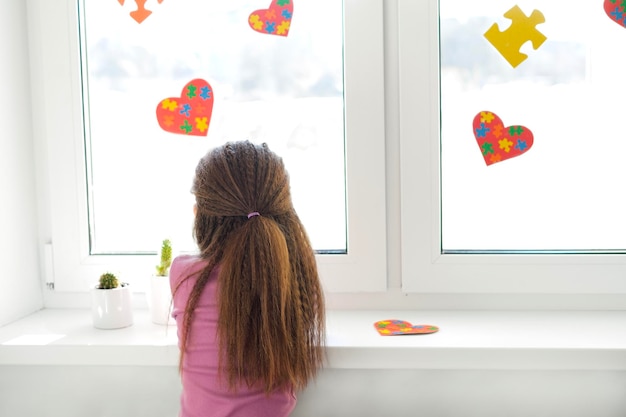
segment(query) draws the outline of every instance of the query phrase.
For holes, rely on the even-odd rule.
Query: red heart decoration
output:
[[[620,25],[626,28],[626,1],[620,0],[604,0],[604,9],[609,18]]]
[[[516,125],[505,127],[502,121],[495,113],[487,111],[481,111],[475,117],[473,121],[473,132],[486,164],[489,165],[519,156],[528,151],[533,146],[533,134],[529,129],[523,126]]]
[[[413,325],[407,321],[392,319],[374,322],[374,326],[381,336],[387,336],[399,335],[422,334],[429,334],[437,332],[439,328],[435,326],[427,325]]]
[[[207,136],[212,113],[213,104],[214,100],[213,91],[209,83],[202,79],[194,79],[186,84],[181,93],[181,96],[176,98],[167,98],[159,102],[156,111],[157,119],[161,128],[167,132],[174,133],[198,136]]]
[[[272,0],[270,7],[267,9],[263,9],[257,10],[250,14],[248,22],[251,28],[257,32],[281,36],[287,36],[290,28],[293,14],[293,0]]]

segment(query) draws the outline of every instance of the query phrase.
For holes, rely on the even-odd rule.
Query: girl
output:
[[[178,256],[172,264],[170,274],[174,308],[172,313],[177,322],[180,353],[180,368],[183,386],[180,417],[221,416],[266,416],[277,417],[289,415],[296,403],[295,391],[301,390],[316,373],[323,361],[324,321],[324,302],[313,251],[304,228],[292,206],[288,177],[281,159],[265,145],[255,145],[247,141],[226,144],[208,153],[198,164],[192,190],[196,197],[194,235],[201,253],[196,256]]]

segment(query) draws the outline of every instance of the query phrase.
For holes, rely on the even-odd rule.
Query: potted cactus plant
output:
[[[150,286],[148,296],[148,304],[150,309],[152,322],[161,325],[172,325],[176,323],[171,316],[172,300],[169,278],[169,271],[172,261],[172,246],[169,238],[162,241],[159,253],[159,262],[156,266],[155,274],[151,278]]]
[[[133,324],[132,300],[132,295],[130,287],[128,283],[124,283],[119,281],[115,274],[107,272],[100,276],[98,283],[92,290],[92,316],[94,327],[101,329],[114,329],[127,327]]]
[[[164,239],[161,246],[160,257],[160,263],[156,266],[157,276],[165,277],[169,277],[169,269],[171,265],[172,261],[172,248],[170,239]]]

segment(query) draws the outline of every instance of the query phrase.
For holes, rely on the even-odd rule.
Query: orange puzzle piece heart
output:
[[[137,6],[137,10],[130,12],[130,16],[138,23],[140,24],[148,17],[152,14],[152,11],[146,9],[145,4],[147,0],[135,0],[136,6]],[[125,0],[118,0],[120,5],[124,6]],[[157,0],[160,5],[164,0]]]
[[[287,37],[290,29],[293,12],[293,0],[272,0],[269,8],[257,10],[251,13],[248,21],[251,28],[257,32]]]
[[[422,334],[429,334],[437,332],[440,328],[430,325],[413,325],[409,322],[395,319],[384,320],[375,322],[374,326],[381,336],[385,336]]]
[[[524,126],[516,125],[505,127],[502,121],[495,113],[487,111],[481,111],[475,117],[473,121],[473,132],[486,164],[489,165],[522,155],[528,151],[533,145],[534,140],[532,132]]]
[[[161,128],[166,131],[172,133],[200,136],[207,136],[212,113],[214,98],[212,89],[208,82],[202,79],[194,79],[186,84],[182,90],[181,96],[176,98],[167,98],[159,102],[156,111],[157,119]]]

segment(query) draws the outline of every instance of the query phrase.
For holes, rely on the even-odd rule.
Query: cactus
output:
[[[171,242],[168,238],[162,241],[162,246],[160,256],[160,263],[156,267],[158,277],[159,276],[168,276],[170,267],[172,262],[172,251]]]
[[[107,272],[101,275],[99,280],[99,284],[98,288],[101,289],[111,289],[116,288],[119,286],[119,282],[116,276],[112,273]]]

